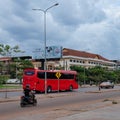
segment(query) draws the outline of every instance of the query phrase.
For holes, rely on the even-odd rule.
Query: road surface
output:
[[[96,86],[92,86],[84,87],[85,86],[81,87],[77,90],[74,91],[81,92],[85,92],[94,91],[98,91],[98,87]],[[19,90],[17,91],[13,90],[15,91],[9,92],[11,91],[7,92],[7,97],[21,96],[23,93],[24,92],[20,90],[19,92]],[[6,90],[2,90],[5,92],[0,91],[0,98],[4,98],[6,95]],[[120,86],[117,86],[117,84],[113,90],[120,90]],[[103,91],[108,91],[109,89],[101,89],[101,91],[105,90]],[[110,90],[111,90],[112,89],[110,89]],[[44,94],[44,93],[43,92],[43,94]]]
[[[59,111],[59,113],[63,115],[68,114],[72,114],[75,112],[79,112],[76,110],[78,110],[77,108],[81,109],[83,105],[92,105],[96,104],[96,102],[105,100],[118,97],[120,96],[120,91],[110,91],[108,92],[95,92],[97,93],[89,92],[71,92],[59,93],[59,96],[54,96],[54,94],[50,94],[43,98],[42,97],[41,95],[37,95],[38,104],[36,107],[30,106],[23,108],[22,109],[19,105],[19,101],[13,102],[0,103],[0,120],[17,120],[31,119],[28,117],[33,116],[30,118],[35,119],[36,119],[36,116],[42,117],[44,113],[48,115],[49,112],[52,115],[51,120],[56,116],[55,114],[57,114],[57,117],[59,117],[58,112],[56,113],[56,111]],[[49,119],[47,120],[50,120],[50,118],[48,117]],[[45,117],[47,115],[43,116]],[[66,112],[67,109],[67,114]],[[43,118],[42,120],[44,120]],[[60,113],[61,112],[63,113]]]

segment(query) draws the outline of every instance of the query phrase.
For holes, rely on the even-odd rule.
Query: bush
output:
[[[0,84],[5,84],[6,82],[10,77],[9,75],[0,75]]]

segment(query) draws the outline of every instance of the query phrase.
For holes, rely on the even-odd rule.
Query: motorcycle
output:
[[[36,106],[37,104],[37,99],[36,99],[34,94],[32,93],[29,97],[24,95],[22,97],[21,95],[20,104],[21,107],[25,107],[27,105],[31,105]]]

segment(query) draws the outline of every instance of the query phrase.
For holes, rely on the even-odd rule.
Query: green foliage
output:
[[[0,44],[0,55],[4,56],[8,56],[6,57],[10,56],[15,53],[22,52],[19,48],[19,46],[17,45],[13,47],[12,47],[9,45]]]
[[[8,75],[0,75],[0,84],[5,84],[6,83],[6,79],[7,80],[11,77]]]
[[[79,84],[85,84],[83,83],[90,84],[92,83],[98,85],[99,83],[103,81],[107,81],[109,80],[115,83],[120,83],[120,70],[113,70],[111,71],[106,68],[101,68],[103,67],[98,66],[91,68],[86,69],[86,68],[79,66],[72,66],[70,67],[72,71],[73,70],[77,71],[78,75],[78,80]]]
[[[31,61],[27,60],[22,60],[18,59],[20,60],[16,60],[10,63],[8,63],[10,64],[6,66],[5,63],[1,63],[0,66],[1,80],[0,78],[1,82],[1,83],[5,83],[5,78],[8,78],[7,76],[9,75],[9,79],[10,78],[17,78],[21,80],[22,79],[23,71],[25,68],[34,68],[34,67]],[[4,70],[6,71],[10,71],[6,73],[4,73]]]
[[[34,68],[34,67],[31,61],[27,60],[22,60],[20,64],[21,68],[21,69],[30,68]]]
[[[14,62],[11,67],[11,72],[12,74],[10,75],[14,75],[10,77],[14,78],[12,77],[16,76],[14,77],[17,78],[21,80],[22,79],[23,71],[25,68],[34,68],[34,67],[31,61],[27,60],[15,59]],[[13,73],[13,71],[14,71],[14,72]],[[14,73],[15,73],[16,74],[14,74]]]
[[[34,67],[31,61],[27,60],[16,59],[14,60],[12,61],[14,62],[10,62],[7,64],[3,62],[0,62],[0,71],[1,75],[2,75],[0,79],[0,83],[5,83],[6,79],[8,79],[8,74],[9,76],[9,78],[17,78],[21,80],[22,79],[23,69],[28,68],[32,68]],[[18,45],[17,45],[13,47],[12,47],[9,45],[0,44],[0,55],[4,56],[9,57],[17,53],[21,53],[24,52],[20,50]]]

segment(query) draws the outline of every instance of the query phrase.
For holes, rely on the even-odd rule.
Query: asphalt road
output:
[[[74,91],[77,92],[75,91],[79,92],[85,92],[94,91],[98,91],[98,87],[96,86],[83,87],[85,86],[82,87],[77,90]],[[21,96],[23,93],[22,91],[16,91],[12,92],[7,92],[7,97]],[[0,92],[0,98],[4,98],[6,95],[6,91],[2,92]],[[114,86],[116,87],[112,90],[116,89],[114,90],[119,90],[120,88],[120,86]],[[106,91],[109,89],[101,89],[102,92],[102,90]]]
[[[116,91],[111,91],[107,92],[107,91],[100,93],[102,92],[95,92],[97,93],[89,92],[66,92],[60,93],[59,92],[60,96],[55,97],[53,92],[53,94],[45,95],[48,97],[42,98],[41,94],[37,95],[37,97],[38,103],[36,107],[30,106],[23,108],[21,108],[19,104],[20,102],[21,101],[11,102],[0,103],[0,114],[1,120],[13,120],[13,118],[21,116],[24,116],[26,114],[30,114],[31,112],[35,114],[39,112],[40,113],[44,112],[48,112],[52,110],[52,109],[56,109],[65,108],[69,106],[80,104],[84,104],[88,102],[90,102],[94,103],[94,101],[103,99],[104,100],[110,98],[119,97],[120,95],[120,91]]]

